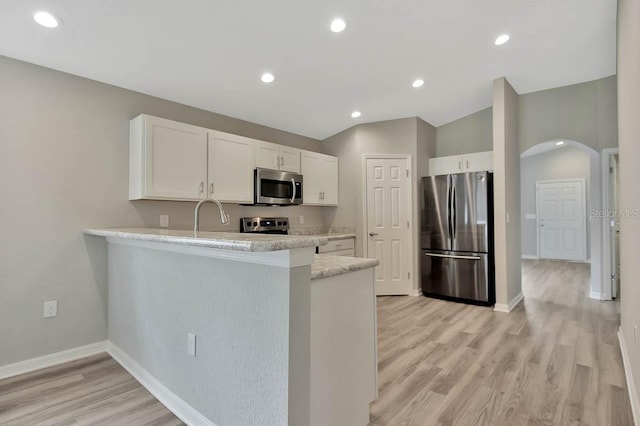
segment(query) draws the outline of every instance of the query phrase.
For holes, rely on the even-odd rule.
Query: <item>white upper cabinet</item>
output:
[[[301,168],[303,179],[303,204],[310,205],[338,205],[338,158],[318,153],[307,151],[302,152]]]
[[[190,200],[199,200],[203,198],[212,197],[224,202],[245,203],[253,203],[253,188],[254,152],[255,140],[147,115],[141,115],[130,121],[130,190],[129,199]]]
[[[214,198],[225,203],[252,204],[254,199],[254,171],[256,167],[300,173],[304,174],[303,187],[303,203],[314,205],[338,205],[338,162],[336,157],[298,149],[142,114],[130,121],[130,157],[129,200],[145,199],[195,201],[205,198]]]
[[[198,199],[203,198],[207,181],[207,130],[199,127],[146,115],[141,115],[130,122],[130,178],[129,199],[160,199],[183,200]]]
[[[253,171],[255,167],[254,152],[256,141],[249,138],[217,131],[208,131],[208,196],[224,202],[253,203]]]
[[[262,141],[256,141],[255,148],[255,161],[256,167],[300,173],[301,161],[301,151],[297,149],[285,146]]]
[[[493,151],[484,152],[474,153],[457,156],[436,157],[429,160],[429,175],[436,175],[483,171],[493,171]]]

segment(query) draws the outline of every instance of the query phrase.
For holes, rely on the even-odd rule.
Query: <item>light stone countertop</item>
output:
[[[111,229],[85,229],[84,234],[106,237],[114,237],[135,240],[183,245],[250,252],[264,252],[312,247],[327,245],[328,239],[324,237],[241,233],[233,232],[211,232],[201,231],[196,234],[192,231],[150,228],[115,228]]]
[[[376,259],[362,258],[339,256],[327,254],[317,254],[314,261],[311,266],[311,280],[316,280],[344,274],[378,266],[380,262]]]

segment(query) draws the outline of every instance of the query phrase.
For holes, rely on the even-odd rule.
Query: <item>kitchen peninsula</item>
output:
[[[107,238],[108,245],[108,318],[109,352],[164,404],[188,424],[217,425],[366,425],[369,421],[369,404],[377,397],[376,321],[373,270],[378,260],[315,255],[315,247],[327,244],[327,238],[317,237],[144,229],[89,229],[84,233]]]

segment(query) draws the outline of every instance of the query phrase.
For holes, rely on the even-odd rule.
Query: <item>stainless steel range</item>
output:
[[[264,217],[246,217],[240,219],[240,233],[252,233],[275,234],[288,234],[289,226],[289,219],[285,217],[266,218]]]

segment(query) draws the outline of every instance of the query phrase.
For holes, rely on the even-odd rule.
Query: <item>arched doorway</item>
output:
[[[588,146],[577,141],[566,139],[554,139],[537,144],[521,153],[521,180],[522,228],[521,235],[523,259],[550,259],[589,263],[589,298],[604,300],[606,296],[602,278],[602,219],[596,214],[602,210],[602,188],[600,154]],[[541,188],[552,194],[546,201],[551,205],[558,202],[558,214],[563,215],[559,223],[559,227],[566,226],[565,233],[543,232],[545,224],[540,211],[542,201]],[[583,191],[584,203],[581,208],[579,217],[572,218],[567,215],[568,209],[563,212],[561,204],[568,203],[562,193],[568,193],[574,190],[579,192],[579,182],[583,182]],[[568,248],[575,242],[584,244],[584,256],[570,256],[570,250],[543,250],[545,235],[552,235],[558,239],[560,245],[565,244]],[[580,228],[570,229],[578,219],[582,221],[584,236],[579,238],[576,233]],[[558,232],[564,232],[560,227]]]

